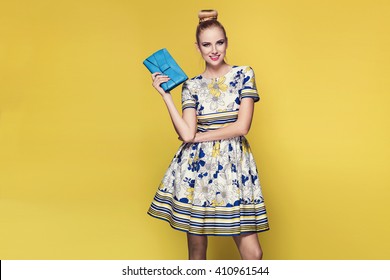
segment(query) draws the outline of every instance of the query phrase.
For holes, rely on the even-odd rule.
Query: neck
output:
[[[218,77],[226,73],[230,67],[230,65],[223,63],[222,65],[214,66],[208,64],[207,66],[206,64],[206,70],[205,68],[204,74],[209,77]]]

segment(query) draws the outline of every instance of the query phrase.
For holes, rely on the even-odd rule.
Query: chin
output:
[[[220,65],[221,65],[225,62],[224,61],[223,59],[220,59],[216,61],[211,60],[210,59],[208,63],[215,66]]]

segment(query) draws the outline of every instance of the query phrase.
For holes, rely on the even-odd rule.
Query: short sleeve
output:
[[[194,97],[191,93],[188,87],[188,81],[187,81],[183,83],[181,96],[182,106],[182,110],[184,110],[188,108],[196,108],[196,102]]]
[[[258,93],[255,80],[255,76],[254,72],[252,68],[248,66],[244,69],[243,74],[244,72],[244,79],[242,88],[240,92],[240,99],[245,98],[253,98],[255,102],[259,101],[260,97]]]

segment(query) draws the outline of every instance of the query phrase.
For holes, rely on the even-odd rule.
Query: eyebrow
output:
[[[217,40],[216,42],[223,41],[224,41],[226,40],[222,38],[222,39]],[[204,41],[203,43],[202,41],[202,45],[204,43],[212,43],[210,42]]]

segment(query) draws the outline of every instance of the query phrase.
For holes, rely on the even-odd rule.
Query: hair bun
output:
[[[217,20],[218,14],[219,13],[215,10],[202,10],[198,13],[199,23],[210,20]]]

